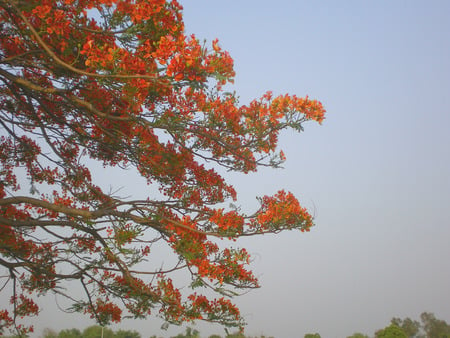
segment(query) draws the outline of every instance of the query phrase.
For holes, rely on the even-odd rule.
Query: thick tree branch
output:
[[[61,66],[77,74],[95,78],[100,78],[123,79],[127,80],[132,79],[143,79],[150,80],[156,83],[160,80],[154,75],[141,75],[135,74],[131,75],[121,74],[104,74],[92,73],[84,71],[73,66],[65,62],[57,56],[45,42],[41,38],[38,33],[33,26],[29,21],[22,13],[20,9],[15,5],[13,0],[6,0],[11,6],[22,20],[31,32],[33,36],[39,44],[52,59]]]

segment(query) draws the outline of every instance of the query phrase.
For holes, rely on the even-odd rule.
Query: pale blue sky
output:
[[[299,337],[308,332],[318,332],[324,337],[344,337],[358,331],[370,334],[386,325],[393,316],[418,318],[421,312],[429,310],[450,323],[450,210],[450,1],[239,1],[210,1],[192,0],[184,2],[186,30],[209,40],[218,37],[222,47],[230,52],[235,61],[236,77],[235,88],[244,103],[270,89],[276,93],[307,94],[322,101],[329,112],[323,126],[306,125],[304,134],[285,133],[279,143],[288,156],[284,171],[263,170],[260,174],[232,178],[239,190],[242,204],[256,205],[252,196],[275,192],[280,188],[291,190],[316,214],[316,227],[308,234],[293,233],[249,239],[244,242],[256,256],[255,267],[261,278],[262,288],[243,297],[238,301],[249,323],[248,333],[273,335],[279,338]]]
[[[208,40],[219,38],[220,44],[235,59],[236,81],[234,88],[239,94],[243,104],[267,91],[304,95],[321,100],[329,113],[322,127],[307,123],[304,134],[285,133],[279,142],[288,157],[284,170],[263,170],[256,175],[230,176],[239,193],[239,201],[249,210],[257,205],[254,196],[273,193],[282,188],[293,191],[316,216],[316,227],[308,234],[294,233],[252,238],[241,241],[255,257],[254,267],[263,287],[236,300],[248,322],[247,334],[252,335],[272,335],[278,338],[302,337],[306,332],[319,332],[323,338],[341,338],[358,331],[370,334],[387,325],[393,316],[417,318],[422,311],[429,311],[450,322],[450,118],[450,1],[266,1],[262,0],[224,1],[184,0],[186,30]],[[54,311],[44,311],[37,325],[38,334],[43,327],[63,328],[82,327],[93,323],[77,322],[68,316],[56,321]],[[123,329],[139,329],[145,338],[154,333],[166,336],[180,332],[180,328],[170,329],[168,333],[159,330],[160,322],[151,320],[146,322],[124,322]],[[220,328],[197,325],[203,334],[223,333]]]

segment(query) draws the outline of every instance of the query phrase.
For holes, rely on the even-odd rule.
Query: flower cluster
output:
[[[175,0],[29,0],[25,1],[0,1],[1,31],[0,44],[0,265],[13,275],[12,304],[0,311],[0,327],[16,327],[25,332],[18,322],[19,317],[38,314],[38,308],[31,297],[60,290],[66,281],[78,282],[85,294],[73,302],[72,309],[92,316],[102,324],[121,321],[126,312],[139,319],[155,312],[168,321],[177,323],[201,319],[229,326],[241,326],[242,318],[228,297],[237,291],[259,287],[258,282],[249,267],[250,257],[245,249],[228,248],[215,241],[293,229],[308,231],[313,224],[311,216],[292,194],[284,191],[260,198],[261,208],[249,216],[228,202],[237,203],[236,189],[221,175],[224,170],[242,173],[254,172],[261,166],[277,167],[287,158],[277,145],[280,132],[286,129],[301,131],[306,121],[323,122],[325,111],[321,103],[306,96],[265,94],[245,105],[239,104],[238,95],[223,89],[234,80],[233,60],[216,39],[210,44],[185,34],[181,5]],[[172,277],[184,269],[192,278],[192,288],[209,287],[225,298],[211,299],[199,293],[185,295]],[[137,175],[145,183],[140,187],[139,198],[121,196],[124,173]],[[155,243],[163,243],[176,254],[177,262],[174,266],[154,264],[153,254],[161,247]],[[103,168],[102,178],[93,168]],[[109,177],[120,171],[117,179]]]

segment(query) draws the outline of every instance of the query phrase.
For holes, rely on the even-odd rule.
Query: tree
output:
[[[124,330],[118,330],[118,331],[114,333],[114,338],[141,338],[141,337],[140,333],[136,331]]]
[[[370,337],[366,335],[361,333],[354,333],[353,335],[346,337],[349,338],[368,338]]]
[[[226,338],[246,338],[244,334],[241,332],[237,332],[233,333],[227,333]]]
[[[187,327],[185,333],[181,333],[171,338],[200,338],[200,333],[198,330]]]
[[[376,332],[375,335],[376,338],[407,338],[406,334],[401,328],[394,324],[392,324],[387,327],[383,329]]]
[[[427,338],[450,338],[450,325],[443,320],[437,319],[433,313],[424,312],[421,315],[422,326]]]
[[[43,331],[42,336],[42,338],[56,338],[58,337],[58,333],[55,331],[49,328],[45,328]]]
[[[44,338],[77,338],[81,337],[86,338],[96,338],[100,337],[109,338],[141,338],[141,336],[138,332],[134,331],[124,330],[119,330],[115,332],[108,328],[103,328],[100,326],[95,325],[86,328],[82,332],[76,328],[62,330],[58,333],[50,329],[44,329],[42,336]]]
[[[100,337],[109,338],[115,338],[115,335],[113,331],[114,330],[96,325],[94,325],[88,327],[84,329],[82,335],[80,335],[84,338],[96,338]]]
[[[286,128],[302,132],[304,122],[324,120],[324,109],[319,101],[289,95],[273,96],[270,92],[246,105],[240,105],[236,94],[224,90],[234,78],[233,61],[214,39],[210,48],[194,36],[185,36],[181,6],[176,0],[0,0],[1,29],[0,42],[0,255],[4,284],[11,284],[11,304],[0,311],[0,328],[14,327],[23,334],[31,329],[20,325],[20,317],[39,314],[35,296],[52,292],[71,301],[71,310],[88,314],[103,326],[127,316],[140,319],[155,313],[169,323],[203,320],[233,327],[245,324],[230,297],[260,285],[248,267],[249,257],[247,250],[216,245],[216,239],[229,239],[295,229],[307,232],[313,224],[312,217],[291,193],[281,190],[273,196],[259,197],[260,207],[253,213],[244,213],[236,204],[236,191],[220,173],[220,168],[243,173],[253,172],[262,166],[278,168],[286,157],[277,147],[278,134]],[[148,184],[139,193],[145,196],[120,196],[116,186],[110,189],[97,182],[96,166],[108,173],[122,172],[110,181],[112,186],[123,180],[124,175],[138,177]],[[153,246],[158,242],[173,251],[177,261],[171,266],[149,267],[146,261],[152,259]],[[206,297],[200,290],[183,293],[172,276],[181,270],[191,276],[191,288],[201,287],[215,290],[217,298]],[[78,283],[85,294],[79,298],[67,290]]]
[[[73,328],[71,329],[66,329],[59,332],[57,336],[59,338],[82,338],[83,336],[83,335],[80,330]]]
[[[404,331],[408,338],[413,338],[417,337],[417,338],[421,337],[420,332],[420,323],[409,318],[408,317],[402,320],[402,319],[394,317],[393,319],[392,317],[391,323],[399,327]]]
[[[312,334],[313,333],[307,333],[309,334],[305,334],[304,337],[305,338],[321,338],[320,334],[316,333]]]

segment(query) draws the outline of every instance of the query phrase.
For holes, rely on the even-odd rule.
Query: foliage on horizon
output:
[[[408,338],[406,334],[403,329],[396,325],[392,323],[389,326],[383,329],[376,332],[375,337],[378,338]]]
[[[69,329],[64,329],[58,332],[55,331],[49,328],[44,329],[41,338],[97,338],[102,336],[105,338],[140,338],[143,336],[136,331],[119,329],[116,332],[108,328],[103,328],[97,325],[90,326],[81,331],[81,330],[75,328]],[[184,333],[180,333],[175,336],[170,337],[172,338],[200,338],[200,333],[198,330],[187,327]],[[227,334],[223,338],[275,338],[263,335],[259,336],[247,336],[239,332]],[[221,335],[213,334],[207,338],[222,338]],[[8,336],[7,338],[25,338],[18,336]],[[163,338],[156,335],[151,335],[150,338]]]
[[[413,320],[408,317],[401,319],[397,317],[392,318],[390,324],[385,328],[375,332],[375,338],[390,337],[423,338],[434,338],[438,337],[443,338],[450,338],[450,325],[444,320],[437,319],[433,313],[423,312],[420,316],[421,322]],[[358,338],[369,337],[360,333],[356,333],[353,335],[346,338]]]
[[[20,323],[22,318],[40,314],[36,296],[52,292],[71,301],[71,310],[91,315],[101,326],[127,317],[136,318],[158,315],[170,324],[202,320],[240,328],[245,322],[230,297],[260,285],[248,266],[250,257],[245,249],[217,246],[217,239],[229,239],[294,229],[308,232],[313,223],[312,217],[292,193],[281,190],[273,196],[259,197],[260,207],[252,214],[243,213],[239,207],[223,205],[237,200],[236,190],[219,174],[218,168],[244,173],[255,172],[260,166],[279,167],[286,158],[277,146],[279,133],[286,128],[302,132],[305,121],[323,122],[325,111],[319,101],[293,95],[274,96],[269,92],[245,105],[239,104],[236,94],[225,91],[224,86],[234,81],[233,59],[215,40],[207,45],[194,36],[185,36],[181,5],[176,1],[144,0],[0,0],[0,264],[3,268],[1,290],[11,290],[10,304],[0,311],[0,330],[11,327],[23,334],[33,329]],[[113,168],[123,169],[122,175],[136,175],[148,183],[141,188],[145,198],[120,197],[97,183],[91,165],[94,161],[103,167],[106,178]],[[173,251],[178,263],[149,270],[144,263],[151,260],[155,243],[164,243]],[[181,291],[172,276],[182,269],[190,275],[195,292]],[[85,294],[79,297],[70,291],[76,282]],[[111,185],[116,189],[123,176],[111,180]],[[211,299],[208,289],[220,295]]]
[[[446,338],[450,337],[450,326],[446,321],[436,318],[434,314],[429,312],[423,312],[420,316],[421,322],[413,320],[408,317],[404,319],[396,317],[392,318],[390,324],[383,329],[377,330],[374,335],[375,338],[382,337],[393,337],[397,336],[411,338]],[[81,331],[75,328],[62,330],[58,333],[53,330],[48,328],[44,329],[42,338],[88,338],[101,331],[101,326],[90,326]],[[125,338],[129,337],[140,338],[139,332],[121,329],[115,332],[108,328],[104,328],[104,334],[105,338]],[[187,327],[184,332],[170,338],[200,338],[200,333],[198,330]],[[224,338],[257,338],[259,337],[248,336],[241,332],[227,333]],[[369,338],[368,335],[357,332],[346,338]],[[320,333],[305,333],[304,338],[315,337],[320,338]],[[207,338],[222,338],[222,336],[217,334],[212,334]],[[149,338],[162,338],[156,335],[153,335]],[[259,338],[267,338],[263,335],[262,334]],[[12,336],[9,338],[16,338],[19,336]]]
[[[121,330],[114,331],[108,328],[103,328],[97,325],[93,325],[95,326],[90,326],[81,331],[75,328],[69,329],[65,329],[58,332],[51,329],[45,329],[41,337],[44,338],[97,338],[101,337],[106,338],[142,338],[141,334],[136,331],[130,330]]]

